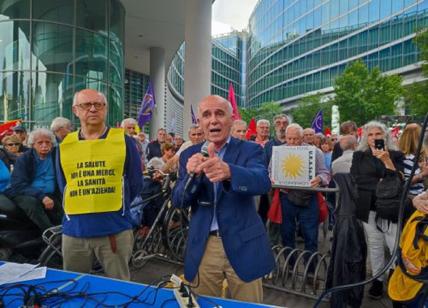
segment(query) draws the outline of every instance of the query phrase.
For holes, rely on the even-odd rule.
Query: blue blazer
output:
[[[221,237],[226,254],[231,265],[241,280],[248,282],[270,273],[274,266],[274,259],[265,228],[255,208],[254,196],[267,193],[272,188],[265,162],[263,149],[258,144],[231,138],[222,160],[228,163],[231,171],[231,179],[218,184],[216,213]],[[197,177],[192,181],[185,192],[184,187],[189,177],[186,170],[187,161],[192,155],[201,151],[202,143],[186,149],[180,156],[180,163],[179,176],[173,191],[173,206],[178,207],[191,207],[192,211],[185,258],[185,278],[191,282],[196,276],[202,258],[204,254],[214,211],[214,186],[205,175]]]

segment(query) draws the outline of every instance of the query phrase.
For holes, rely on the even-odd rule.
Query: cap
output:
[[[13,131],[19,131],[26,132],[26,131],[25,127],[21,126],[22,125],[18,125],[12,128]]]

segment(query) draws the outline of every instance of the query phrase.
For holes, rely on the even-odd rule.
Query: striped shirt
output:
[[[404,161],[403,160],[404,166],[404,172],[405,180],[408,180],[412,169],[413,168],[415,155],[411,154],[407,154],[409,155],[406,155]],[[424,185],[423,181],[414,184],[410,186],[409,193],[409,194],[413,195],[417,195],[423,192],[424,190]],[[415,171],[415,176],[421,173],[419,166],[418,166]]]

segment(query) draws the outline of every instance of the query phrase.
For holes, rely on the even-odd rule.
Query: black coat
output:
[[[353,176],[358,187],[359,199],[357,203],[357,218],[367,222],[370,210],[374,211],[376,210],[375,206],[376,196],[375,194],[377,185],[380,179],[384,177],[389,173],[403,172],[404,168],[403,162],[404,156],[402,152],[390,150],[389,153],[391,159],[396,169],[396,172],[386,168],[381,160],[372,155],[371,149],[364,151],[354,151],[352,165],[350,170],[352,177]]]
[[[154,157],[162,157],[161,146],[161,144],[156,140],[149,143],[146,150],[146,155],[147,161],[148,161]]]
[[[367,248],[363,226],[361,221],[356,218],[356,202],[358,199],[358,193],[355,183],[350,174],[343,174],[339,173],[333,177],[338,186],[340,191],[340,201],[339,206],[335,213],[336,217],[336,223],[334,228],[330,262],[327,275],[326,289],[328,289],[336,286],[364,281],[366,273],[366,266]],[[360,307],[364,296],[364,287],[361,286],[339,292],[334,292],[330,298],[331,307],[337,308],[350,306],[355,307]]]

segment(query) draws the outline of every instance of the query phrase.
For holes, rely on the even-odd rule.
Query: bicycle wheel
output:
[[[181,209],[170,207],[165,216],[162,232],[164,244],[169,252],[172,258],[178,261],[184,261],[185,246],[187,241],[188,230],[189,226],[189,213],[188,209]]]

